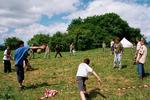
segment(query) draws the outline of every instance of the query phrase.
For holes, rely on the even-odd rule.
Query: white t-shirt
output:
[[[110,46],[112,47],[114,45],[114,41],[111,41]]]
[[[81,63],[78,68],[78,70],[76,76],[78,76],[87,77],[90,71],[91,73],[93,70],[90,66],[85,63]]]
[[[145,63],[147,54],[147,49],[145,45],[144,45],[142,46],[141,46],[138,53],[137,60],[139,59],[139,62],[143,64]],[[140,55],[142,55],[140,59],[139,58]]]
[[[7,56],[8,55],[7,52],[8,51],[7,48],[4,52],[4,55],[3,60],[10,60],[10,58],[11,57]]]
[[[140,40],[137,44],[136,50],[139,50],[141,46]]]

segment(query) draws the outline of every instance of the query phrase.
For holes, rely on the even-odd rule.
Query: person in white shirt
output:
[[[110,43],[111,53],[114,54],[114,42],[113,39]]]
[[[71,43],[70,46],[70,56],[73,55],[75,55],[75,48],[74,43]]]
[[[132,64],[136,64],[136,60],[138,53],[139,50],[141,46],[140,40],[138,39],[136,39],[137,45],[136,46],[136,50],[134,58],[134,63]]]
[[[45,51],[44,58],[49,58],[50,57],[50,53],[51,51],[47,43],[46,46]]]
[[[11,64],[10,60],[12,59],[11,55],[11,51],[9,46],[7,46],[7,48],[4,52],[4,58],[3,56],[4,64],[4,73],[11,72]]]
[[[85,61],[79,65],[76,76],[77,77],[77,81],[80,92],[80,96],[82,100],[86,100],[85,94],[86,95],[87,94],[86,89],[85,81],[88,79],[88,75],[89,73],[93,73],[93,74],[98,80],[98,82],[102,82],[101,81],[99,77],[93,69],[89,66],[90,62],[90,60],[91,59],[87,58],[83,60]]]
[[[140,41],[141,45],[139,51],[138,49],[137,59],[136,57],[137,70],[140,78],[143,79],[145,73],[144,68],[144,64],[146,60],[147,52],[147,47],[143,44],[145,44],[145,41],[143,40]]]

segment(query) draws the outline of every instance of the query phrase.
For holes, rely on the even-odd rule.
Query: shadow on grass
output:
[[[127,65],[122,65],[122,69],[127,68]]]
[[[39,87],[51,86],[52,85],[58,85],[56,84],[49,84],[45,82],[44,83],[36,84],[35,84],[28,86],[25,87],[25,91],[27,89],[35,89]]]
[[[40,69],[38,68],[31,68],[29,69],[25,70],[27,71],[34,71]]]
[[[146,77],[150,76],[150,73],[145,73],[144,77]]]
[[[95,88],[91,90],[87,93],[89,93],[89,98],[88,96],[87,100],[91,100],[95,98],[99,95],[104,99],[107,99],[107,97],[103,95],[103,94],[99,92],[101,90],[99,88]]]

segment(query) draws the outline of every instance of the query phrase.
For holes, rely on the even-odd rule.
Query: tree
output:
[[[4,41],[5,46],[10,46],[11,49],[16,49],[18,46],[18,41],[21,39],[14,37],[8,37],[10,38],[6,38]]]
[[[69,45],[73,40],[72,41],[72,36],[70,35],[69,37],[67,33],[56,32],[56,34],[54,34],[51,38],[50,45],[51,43],[51,50],[54,51],[55,50],[55,46],[58,45],[61,47],[62,51],[68,51],[69,49]]]
[[[103,41],[105,41],[106,45],[108,46],[111,40],[115,37],[120,37],[120,39],[124,38],[124,37],[128,39],[129,41],[134,42],[136,37],[143,37],[140,33],[140,29],[130,27],[127,22],[120,18],[120,16],[114,13],[109,13],[102,15],[98,16],[94,16],[88,17],[84,19],[79,18],[72,20],[72,21],[67,30],[68,30],[69,36],[70,34],[73,35],[74,33],[76,43],[76,47],[77,46],[79,50],[83,50],[95,48],[100,47]],[[85,42],[88,41],[88,43]]]
[[[33,45],[32,44],[36,45],[40,45],[44,43],[49,43],[50,39],[49,35],[43,34],[37,34],[32,37],[34,38],[31,38],[28,42],[29,45]]]

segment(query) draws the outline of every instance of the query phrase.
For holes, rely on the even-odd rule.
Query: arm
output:
[[[43,49],[43,47],[33,46],[34,47],[30,47],[30,49]]]
[[[95,71],[92,71],[92,74],[97,78],[98,82],[102,83],[101,79],[100,78]]]
[[[145,50],[141,49],[137,52],[140,54],[137,54],[136,64],[137,63],[139,63],[139,61],[144,53],[144,51]]]
[[[139,56],[137,60],[136,61],[136,62],[138,65],[140,58],[141,60],[142,54],[139,54]]]

